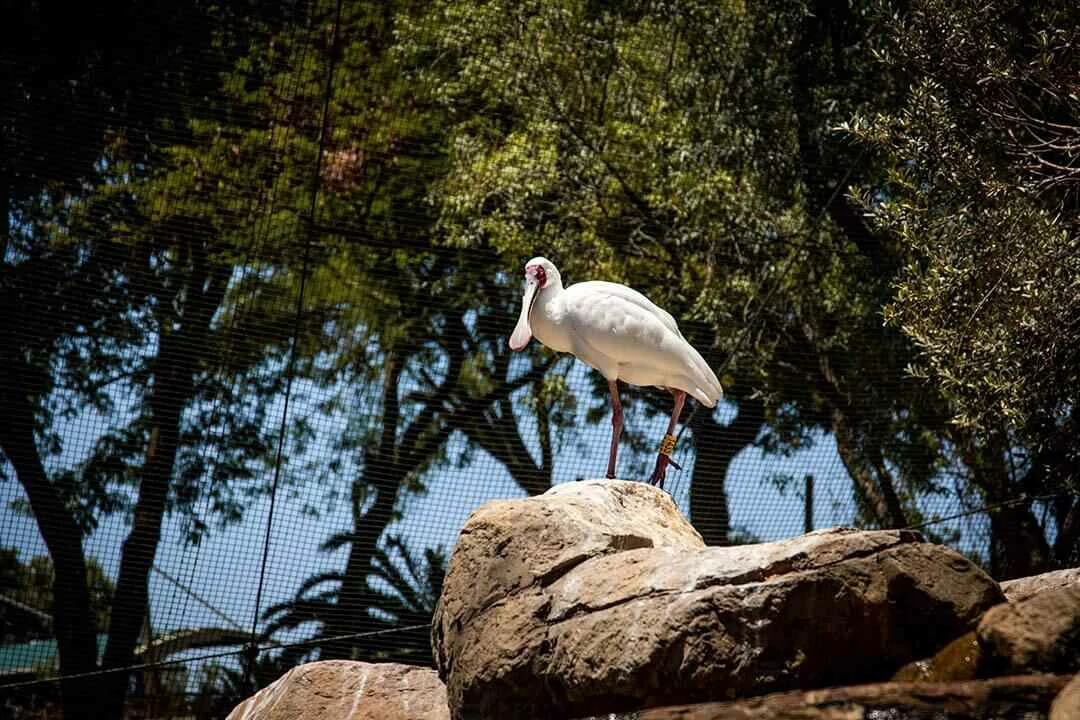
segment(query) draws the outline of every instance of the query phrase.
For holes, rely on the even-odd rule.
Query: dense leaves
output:
[[[834,432],[869,524],[901,526],[918,517],[915,495],[932,489],[942,450],[931,430],[938,411],[900,371],[910,350],[905,338],[876,319],[899,259],[895,248],[881,243],[841,196],[844,184],[869,173],[861,157],[832,128],[864,107],[887,107],[895,95],[891,77],[874,77],[866,60],[871,25],[866,8],[784,3],[750,7],[740,3],[626,3],[604,6],[569,1],[552,3],[441,3],[403,36],[403,52],[435,60],[419,67],[418,80],[454,122],[450,138],[450,169],[431,191],[449,244],[471,248],[494,247],[511,267],[538,253],[550,257],[574,280],[601,277],[630,283],[673,312],[722,377],[727,399],[738,404],[737,421],[725,426],[703,412],[693,415],[697,454],[690,512],[711,543],[727,541],[724,475],[733,455],[751,443],[782,453],[809,446],[815,427]]]
[[[0,636],[4,643],[19,642],[50,637],[52,628],[52,610],[54,602],[55,571],[48,556],[36,556],[25,562],[20,561],[17,550],[3,549],[0,554]],[[90,589],[91,606],[97,628],[107,630],[109,612],[114,586],[99,563],[91,559],[87,564],[88,573],[86,582]]]
[[[896,20],[882,55],[885,63],[910,68],[916,76],[904,107],[898,113],[858,118],[850,130],[880,157],[882,183],[862,191],[860,200],[876,226],[894,236],[907,255],[884,318],[918,343],[919,357],[911,371],[954,403],[953,435],[975,464],[1011,462],[1007,480],[975,479],[990,498],[998,501],[1020,493],[1046,498],[1056,531],[1053,547],[1031,532],[1032,554],[1046,563],[1073,564],[1080,556],[1080,509],[1076,502],[1080,448],[1077,402],[1080,397],[1080,257],[1080,38],[1076,35],[1080,13],[1072,3],[948,2],[915,2],[909,14]]]

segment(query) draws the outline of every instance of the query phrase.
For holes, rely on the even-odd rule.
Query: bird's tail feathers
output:
[[[716,406],[718,398],[708,393],[701,388],[695,386],[690,392],[696,399],[708,408],[713,408]]]
[[[674,388],[679,388],[687,392],[704,405],[710,408],[715,408],[720,396],[707,386],[703,387],[696,377],[685,375],[679,375],[677,376],[670,376],[664,386]]]
[[[701,396],[696,393],[691,393],[700,401],[708,407],[713,408],[723,396],[723,389],[717,376],[697,350],[691,346],[691,365],[693,370],[692,377],[693,383],[697,386]]]

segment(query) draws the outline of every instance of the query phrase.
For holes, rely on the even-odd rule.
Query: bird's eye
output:
[[[547,283],[546,273],[544,269],[541,265],[531,265],[526,268],[526,283],[531,275],[534,278],[539,288],[544,288]]]

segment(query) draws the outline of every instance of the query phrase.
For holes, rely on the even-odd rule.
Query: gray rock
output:
[[[1041,591],[1019,602],[1012,602],[992,608],[979,623],[977,630],[978,641],[982,648],[988,672],[996,674],[1033,672],[1080,672],[1080,582],[1068,585]]]
[[[928,656],[972,627],[986,609],[1005,600],[997,584],[963,556],[906,531],[823,530],[786,541],[734,547],[706,547],[666,494],[645,484],[616,481],[589,481],[562,485],[538,497],[488,504],[469,517],[455,549],[433,625],[433,647],[440,676],[446,681],[453,718],[498,718],[572,716],[884,679],[907,661]]]
[[[226,720],[449,720],[445,687],[432,669],[392,663],[372,663],[336,660],[303,664],[296,667],[234,708]]]
[[[1001,587],[1007,599],[1011,602],[1018,602],[1026,599],[1041,591],[1054,589],[1080,583],[1080,567],[1049,572],[1037,575],[1002,582]]]

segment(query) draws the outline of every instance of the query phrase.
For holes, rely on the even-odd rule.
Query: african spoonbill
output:
[[[636,290],[621,284],[603,281],[580,282],[564,288],[558,268],[544,257],[534,257],[525,265],[525,286],[519,320],[508,342],[513,351],[522,351],[534,335],[546,347],[558,352],[570,353],[601,373],[608,383],[611,395],[613,428],[607,472],[607,478],[614,478],[618,445],[623,423],[618,381],[638,386],[653,386],[666,389],[674,395],[674,408],[649,482],[662,488],[675,443],[674,431],[688,393],[709,408],[714,408],[723,394],[719,380],[698,351],[686,341],[673,317]]]

